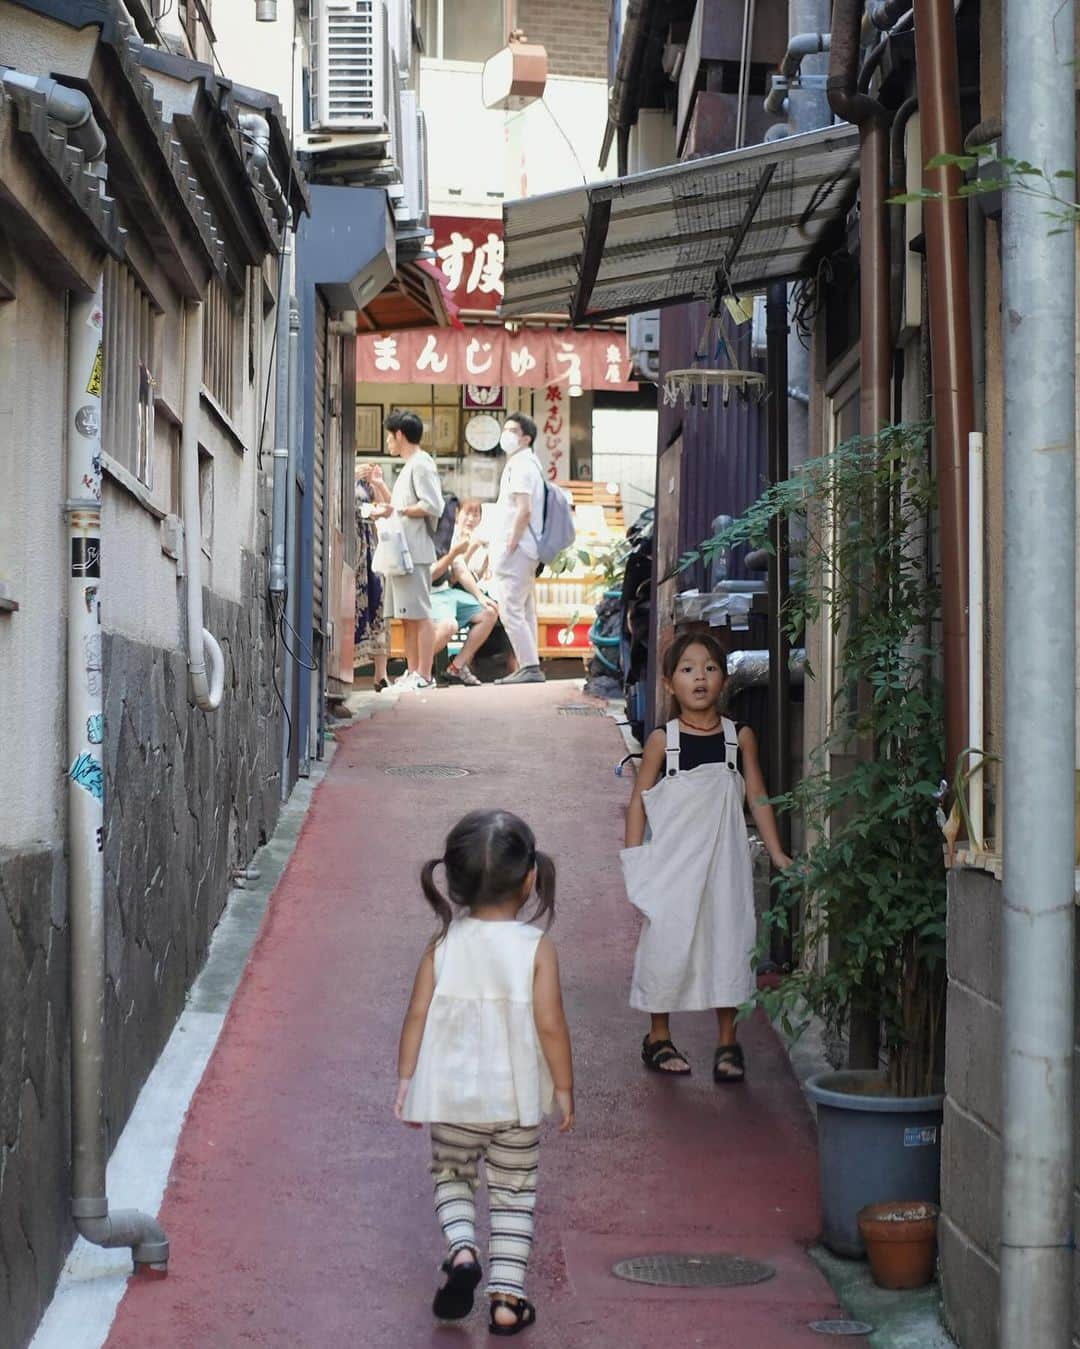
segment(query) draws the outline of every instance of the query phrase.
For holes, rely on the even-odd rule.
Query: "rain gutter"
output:
[[[619,132],[619,154],[618,175],[623,177],[629,171],[626,162],[629,129],[636,119],[641,69],[655,0],[629,0],[621,37],[617,64],[609,98],[608,120],[599,158],[599,167],[605,170],[613,141]]]

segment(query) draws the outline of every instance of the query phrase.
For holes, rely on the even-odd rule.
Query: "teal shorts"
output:
[[[431,590],[432,617],[436,623],[446,620],[455,622],[457,629],[470,625],[484,607],[469,593],[457,587],[444,587]]]

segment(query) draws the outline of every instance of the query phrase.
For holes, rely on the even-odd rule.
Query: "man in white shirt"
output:
[[[421,418],[412,411],[393,411],[385,421],[387,454],[403,458],[404,465],[395,481],[392,493],[381,482],[372,484],[379,502],[372,514],[377,518],[396,516],[412,556],[413,568],[410,574],[386,577],[390,612],[402,621],[408,669],[406,676],[394,685],[403,691],[424,692],[436,688],[432,673],[435,633],[431,597],[431,566],[435,562],[434,529],[444,505],[436,463],[420,446],[423,428]]]
[[[535,588],[538,559],[538,542],[543,526],[545,485],[543,471],[533,449],[537,428],[534,420],[522,413],[515,413],[506,419],[499,443],[507,456],[498,495],[496,537],[492,540],[495,557],[494,576],[503,626],[514,650],[519,669],[495,682],[502,684],[545,682],[538,658]]]

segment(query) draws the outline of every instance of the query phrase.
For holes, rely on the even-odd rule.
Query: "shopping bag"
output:
[[[379,521],[378,532],[379,538],[372,561],[372,569],[384,576],[401,576],[413,574],[414,566],[411,554],[401,526],[396,520]]]

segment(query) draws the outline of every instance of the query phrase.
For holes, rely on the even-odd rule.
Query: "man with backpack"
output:
[[[502,623],[513,648],[519,669],[496,682],[502,684],[522,684],[546,681],[538,657],[535,587],[537,574],[544,563],[551,561],[549,540],[545,538],[546,515],[554,527],[560,507],[553,512],[547,496],[559,490],[546,484],[543,470],[533,448],[537,429],[535,422],[523,413],[512,413],[505,422],[499,444],[508,457],[501,479],[497,508],[494,575]]]

